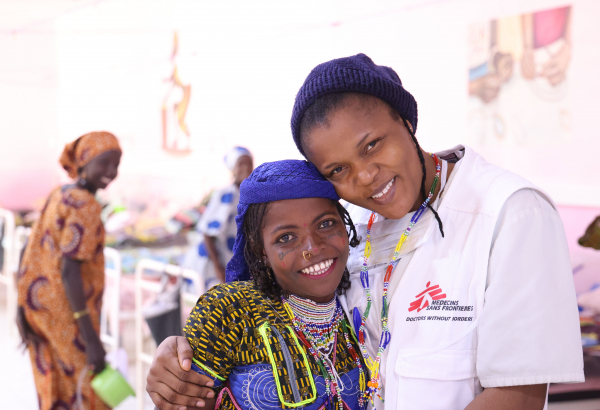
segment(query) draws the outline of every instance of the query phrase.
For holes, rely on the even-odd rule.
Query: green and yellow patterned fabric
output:
[[[219,392],[227,382],[229,390],[220,403],[220,408],[233,408],[230,399],[232,394],[241,410],[256,408],[321,408],[324,402],[324,382],[317,363],[295,335],[291,321],[287,315],[281,302],[272,300],[258,291],[252,282],[233,282],[216,286],[200,298],[188,319],[184,332],[194,351],[194,361],[196,370],[212,377],[215,382],[215,390]],[[335,368],[346,386],[342,395],[345,403],[351,409],[357,408],[359,386],[357,365],[349,353],[344,339],[340,337],[337,342]],[[355,351],[359,351],[356,339],[351,339]],[[346,321],[339,326],[348,326]]]

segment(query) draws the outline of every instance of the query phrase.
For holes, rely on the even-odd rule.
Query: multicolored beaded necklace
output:
[[[363,355],[365,362],[371,373],[371,379],[367,384],[365,395],[371,402],[374,410],[375,406],[374,400],[376,395],[383,403],[384,401],[380,394],[379,381],[379,373],[381,358],[391,338],[391,334],[388,327],[388,312],[389,304],[387,300],[389,281],[395,264],[398,260],[402,246],[410,234],[413,227],[419,220],[426,210],[429,203],[432,198],[441,175],[441,166],[438,157],[434,154],[430,154],[436,163],[436,173],[427,197],[424,202],[418,209],[413,216],[407,228],[402,234],[396,247],[392,258],[388,264],[385,273],[383,283],[383,296],[381,317],[382,325],[382,334],[380,340],[376,358],[374,359],[369,356],[365,342],[365,324],[370,312],[372,302],[370,288],[367,265],[371,252],[370,232],[376,215],[373,211],[369,219],[366,232],[366,242],[364,254],[364,262],[361,271],[361,283],[366,293],[367,305],[361,320],[361,323],[358,334],[359,338],[359,345]]]
[[[340,392],[344,390],[344,386],[335,368],[336,351],[338,331],[340,325],[349,352],[359,369],[360,388],[359,393],[359,405],[362,410],[365,403],[363,398],[365,389],[364,375],[360,359],[350,342],[349,335],[350,329],[336,295],[331,302],[320,304],[308,299],[304,299],[291,294],[288,298],[282,297],[282,303],[292,322],[297,335],[310,352],[320,369],[325,382],[326,394],[326,407],[333,409],[334,398],[337,403],[339,410],[343,410],[343,403]]]

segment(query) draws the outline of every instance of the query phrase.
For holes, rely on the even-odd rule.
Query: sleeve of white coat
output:
[[[477,373],[483,388],[507,386],[554,383],[584,382],[583,361],[578,312],[568,249],[563,224],[556,210],[540,194],[528,189],[519,191],[512,195],[503,207],[494,235],[495,239],[491,249],[484,305],[478,329]]]

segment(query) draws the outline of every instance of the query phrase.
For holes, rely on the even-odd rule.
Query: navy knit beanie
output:
[[[305,156],[300,140],[300,127],[305,112],[315,100],[329,93],[344,92],[358,92],[372,95],[387,102],[405,119],[410,122],[415,132],[417,128],[417,104],[413,96],[403,88],[400,78],[392,68],[375,65],[369,57],[362,53],[354,56],[337,59],[323,63],[314,68],[308,76],[296,96],[291,121],[292,134],[298,149]]]

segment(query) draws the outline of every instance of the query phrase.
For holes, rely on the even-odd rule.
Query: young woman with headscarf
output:
[[[116,178],[121,156],[121,148],[115,136],[107,132],[91,132],[66,145],[60,159],[60,164],[76,182],[56,188],[49,196],[38,220],[34,226],[21,262],[18,275],[18,324],[22,339],[29,351],[41,410],[70,409],[75,402],[78,377],[88,364],[96,373],[103,370],[105,352],[99,337],[99,323],[104,285],[104,229],[100,216],[102,207],[95,199],[96,190],[105,188]],[[109,408],[92,392],[88,377],[82,392],[84,406],[91,409]]]
[[[216,286],[200,298],[189,318],[184,331],[194,351],[193,368],[197,373],[210,377],[216,394],[207,399],[211,405],[221,409],[292,408],[358,410],[365,406],[366,377],[354,333],[338,299],[348,287],[348,272],[345,267],[350,246],[358,245],[354,228],[332,185],[321,176],[313,165],[305,161],[287,160],[262,164],[240,185],[240,199],[236,221],[238,230],[232,258],[226,267],[228,283]],[[149,392],[157,400],[160,392]]]

